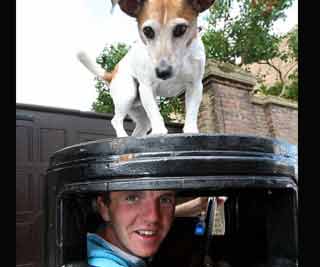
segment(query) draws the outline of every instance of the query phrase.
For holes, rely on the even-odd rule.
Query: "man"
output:
[[[87,243],[88,261],[89,265],[97,267],[141,267],[146,266],[145,260],[147,260],[157,252],[161,243],[170,229],[174,216],[179,216],[183,217],[194,216],[200,213],[207,206],[207,198],[197,198],[186,202],[175,207],[176,203],[175,191],[147,191],[117,191],[98,196],[96,200],[97,210],[106,224],[98,229],[97,233],[87,233]]]
[[[176,200],[174,191],[118,191],[105,194],[107,195],[97,197],[97,209],[103,219],[107,224],[95,233],[88,233],[87,240],[88,264],[92,266],[101,267],[141,267],[146,266],[144,259],[151,257],[156,253],[161,243],[166,236],[171,226],[175,212],[175,202]]]

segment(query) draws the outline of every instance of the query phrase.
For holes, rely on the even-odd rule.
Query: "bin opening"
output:
[[[162,244],[159,251],[154,257],[152,263],[152,267],[169,266],[202,266],[206,243],[208,241],[208,253],[214,263],[219,264],[230,264],[225,266],[296,266],[297,241],[293,233],[296,229],[295,221],[296,217],[296,193],[294,189],[244,189],[232,192],[204,192],[197,194],[191,191],[177,191],[177,204],[189,199],[200,196],[210,197],[215,196],[228,196],[223,208],[223,222],[215,222],[219,228],[219,223],[224,225],[224,235],[211,234],[206,242],[206,235],[198,236],[193,233],[196,225],[199,217],[179,217],[175,218],[173,225],[167,237]],[[63,209],[60,213],[62,217],[59,233],[63,237],[60,244],[61,263],[66,264],[74,262],[86,262],[86,236],[87,232],[94,233],[103,221],[93,207],[93,200],[98,195],[91,193],[69,193],[61,196],[60,205]]]

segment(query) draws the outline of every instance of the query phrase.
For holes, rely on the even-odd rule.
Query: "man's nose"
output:
[[[172,75],[172,66],[168,64],[166,60],[161,60],[159,64],[156,68],[155,70],[156,72],[156,76],[161,79],[165,80],[171,77]]]
[[[157,222],[160,218],[161,214],[160,213],[160,204],[155,201],[150,202],[145,205],[142,209],[143,209],[143,214],[144,220],[146,220],[148,222]]]

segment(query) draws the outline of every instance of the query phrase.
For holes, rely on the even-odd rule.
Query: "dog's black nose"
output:
[[[162,66],[158,67],[155,69],[157,77],[164,80],[169,79],[172,75],[172,67],[169,65],[165,66]]]

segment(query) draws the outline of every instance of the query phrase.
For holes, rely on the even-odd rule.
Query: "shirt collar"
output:
[[[146,264],[144,260],[138,257],[128,253],[122,250],[104,239],[98,235],[94,233],[88,233],[88,236],[92,237],[102,245],[107,247],[122,258],[134,264],[134,266],[139,267],[146,267]]]

